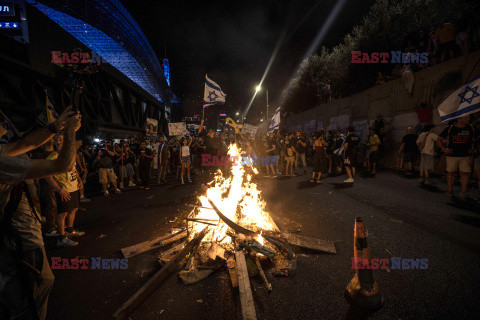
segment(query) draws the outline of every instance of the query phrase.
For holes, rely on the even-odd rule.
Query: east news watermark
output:
[[[419,63],[421,64],[428,63],[428,52],[416,53],[398,51],[384,52],[375,52],[371,53],[359,51],[351,51],[352,58],[351,63],[367,63],[371,64],[382,63],[394,63],[398,64]]]
[[[121,259],[107,259],[99,257],[83,258],[72,258],[72,259],[57,257],[51,257],[51,269],[56,270],[61,269],[76,270],[80,269],[105,270],[123,270],[128,269],[128,259],[125,258]]]
[[[420,259],[414,259],[397,257],[393,257],[389,259],[382,259],[374,258],[369,260],[369,259],[358,257],[351,257],[352,263],[351,268],[356,270],[359,269],[371,269],[396,270],[394,269],[403,270],[423,270],[428,269],[428,259],[424,258]]]
[[[268,165],[277,166],[279,159],[279,155],[267,156],[234,156],[226,155],[220,156],[208,154],[201,154],[201,160],[202,158],[201,166],[264,166]]]
[[[79,52],[81,51],[73,52],[51,51],[51,63],[58,64],[89,64],[87,63],[96,64],[108,64],[108,62],[100,56],[100,55],[93,51],[89,52]]]

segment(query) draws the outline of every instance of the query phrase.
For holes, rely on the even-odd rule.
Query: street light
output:
[[[262,89],[260,85],[259,84],[256,88],[256,93],[257,93]]]
[[[239,114],[239,112],[236,112],[237,117]]]

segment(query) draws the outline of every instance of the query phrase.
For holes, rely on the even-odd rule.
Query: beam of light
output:
[[[279,39],[278,39],[272,54],[268,63],[265,71],[257,87],[257,88],[261,88],[264,81],[269,72],[272,65],[275,60],[280,48],[282,45],[285,39],[286,32],[286,28],[285,28],[280,35]],[[260,90],[256,90],[245,110],[243,114],[246,115],[250,109],[256,96],[259,91]]]
[[[287,42],[303,24],[307,21],[310,16],[321,3],[322,5],[325,1],[326,0],[321,0],[316,3],[304,17],[294,28],[289,34],[286,38],[286,40]]]
[[[321,42],[331,27],[336,18],[341,10],[344,6],[347,0],[339,0],[329,15],[327,19],[322,26],[317,35],[301,60],[297,67],[297,68],[290,78],[289,82],[282,92],[281,105],[284,104],[291,88],[294,82],[295,74],[299,71],[301,63],[312,55],[318,47]]]

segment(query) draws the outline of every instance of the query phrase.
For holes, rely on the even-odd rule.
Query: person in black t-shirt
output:
[[[138,152],[137,156],[139,160],[139,172],[140,178],[142,182],[142,188],[150,189],[149,188],[151,172],[151,164],[153,160],[153,153],[151,149],[147,147],[145,142],[141,142],[139,151]]]
[[[349,178],[343,182],[350,183],[354,183],[354,178],[356,167],[358,150],[359,138],[354,131],[354,127],[350,126],[347,130],[348,133],[345,142],[344,146],[345,154],[345,158],[344,162],[348,177]]]
[[[403,137],[401,147],[400,145],[399,154],[404,152],[404,160],[407,164],[408,174],[412,174],[415,169],[415,163],[418,157],[418,147],[416,143],[418,136],[412,133],[412,129],[410,126],[407,130],[407,134]]]
[[[296,154],[295,145],[295,141],[294,134],[292,133],[286,137],[285,141],[286,151],[285,155],[286,163],[286,168],[285,175],[294,176],[293,171],[293,167],[295,159],[295,152]]]
[[[278,160],[280,152],[278,148],[274,137],[273,136],[271,137],[267,137],[266,149],[268,159],[266,159],[266,166],[267,176],[269,176],[269,172],[271,169],[271,177],[276,177],[276,167],[278,164]]]
[[[296,139],[297,139],[295,147],[296,153],[295,166],[298,176],[299,162],[303,163],[302,164],[304,171],[303,175],[304,174],[306,174],[306,166],[307,168],[306,161],[306,155],[305,157],[306,149],[306,144],[305,140],[302,136],[301,132],[298,131],[296,134]]]
[[[475,140],[474,136],[475,132],[474,128],[470,123],[470,116],[465,116],[458,119],[455,124],[448,127],[441,133],[437,141],[438,144],[446,155],[447,182],[448,188],[447,195],[452,196],[453,187],[455,174],[457,170],[460,172],[461,192],[460,196],[463,198],[467,198],[467,193],[466,195],[469,175],[471,171],[471,167],[473,148]]]

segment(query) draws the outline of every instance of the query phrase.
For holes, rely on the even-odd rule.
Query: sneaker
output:
[[[115,191],[116,195],[117,194],[121,193],[121,190],[117,188]]]
[[[323,183],[323,181],[319,179],[316,181],[316,183],[321,184]]]
[[[346,180],[344,180],[344,183],[353,183],[354,181],[354,179],[353,178],[349,178]]]
[[[184,180],[182,178],[181,180],[181,184],[184,184]]]
[[[120,182],[119,184],[119,188],[123,188],[123,182]]]
[[[310,182],[313,183],[316,181],[313,179],[311,179]]]
[[[58,236],[58,233],[56,229],[53,230],[49,231],[48,230],[45,234],[45,236],[51,237],[55,237]]]
[[[73,247],[78,245],[78,242],[72,240],[67,237],[60,239],[57,241],[57,247],[62,248],[69,247]]]
[[[109,196],[109,192],[107,191],[105,191],[104,194],[104,196]]]
[[[137,185],[131,181],[130,181],[128,185],[130,187],[134,187]]]
[[[87,198],[85,196],[81,198],[80,197],[80,202],[90,202],[91,200]]]
[[[148,190],[151,188],[148,186],[146,186],[145,189]]]
[[[66,232],[67,237],[80,236],[86,235],[84,231],[80,231],[73,229],[73,231],[71,232]]]
[[[420,178],[418,182],[421,184],[426,184],[426,182],[424,178]]]
[[[191,183],[192,183],[192,181],[189,177],[188,179],[188,182]]]

